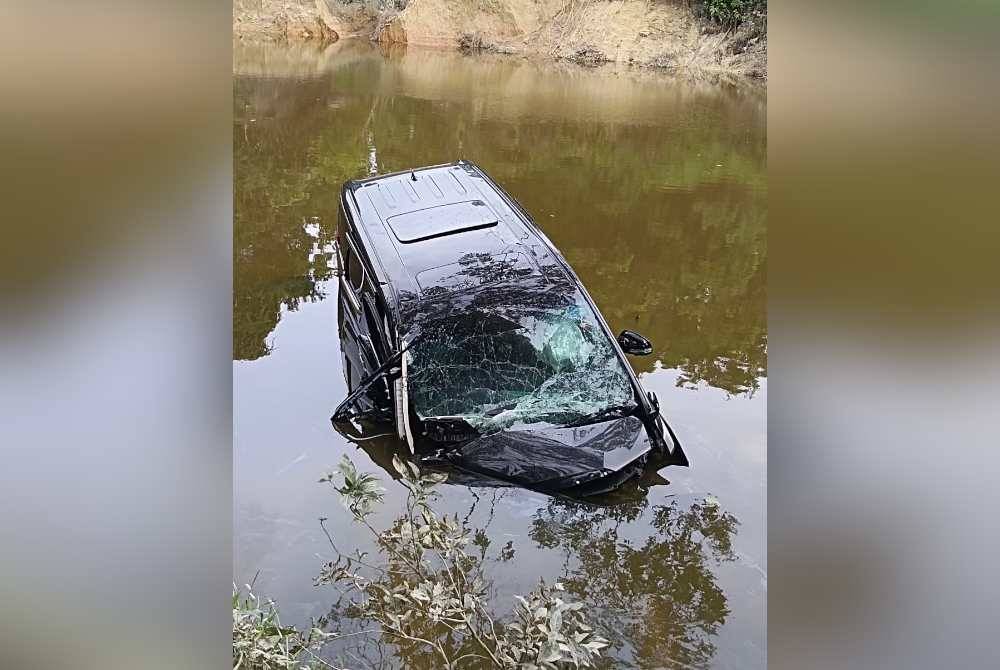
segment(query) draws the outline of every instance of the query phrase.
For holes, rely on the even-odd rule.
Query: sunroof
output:
[[[497,216],[483,200],[471,200],[427,208],[388,217],[387,222],[393,233],[400,242],[409,243],[449,234],[494,226],[499,222]]]

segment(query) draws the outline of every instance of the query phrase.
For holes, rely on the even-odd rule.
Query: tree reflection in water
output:
[[[676,496],[654,505],[649,498],[650,489],[669,483],[658,473],[664,462],[650,461],[642,475],[611,494],[583,500],[551,498],[535,512],[528,534],[539,548],[563,554],[562,581],[569,599],[586,603],[588,616],[601,635],[612,642],[598,668],[705,668],[711,666],[716,650],[714,639],[730,612],[726,597],[712,568],[735,559],[734,542],[740,522],[711,497],[692,500]],[[468,486],[474,501],[466,514],[450,503],[448,510],[468,526],[477,505],[490,504],[485,524],[471,529],[481,565],[508,560],[525,548],[514,541],[497,547],[489,528],[498,499],[504,495],[500,482],[445,469],[451,485]],[[391,465],[392,455],[402,453],[395,437],[375,438],[356,443],[391,476],[398,477]],[[419,647],[402,645],[388,653],[407,667],[435,668],[435,657]],[[374,653],[391,668],[398,661],[386,662],[386,649],[360,646],[353,652],[372,661]],[[349,609],[333,610],[328,620],[342,622],[352,614]]]
[[[564,550],[566,558],[564,583],[569,593],[588,603],[619,658],[608,662],[608,667],[709,667],[716,651],[713,639],[729,613],[727,600],[710,566],[735,559],[733,541],[739,521],[709,498],[686,505],[679,499],[651,507],[647,497],[620,506],[599,507],[553,498],[536,515],[529,535],[543,548]],[[625,536],[627,525],[648,514],[650,525],[657,533],[637,542]]]
[[[512,62],[498,63],[433,52],[410,53],[405,61],[388,58],[366,45],[345,46],[320,75],[301,77],[236,76],[234,83],[234,359],[252,360],[269,354],[268,340],[283,311],[323,296],[327,267],[308,254],[314,241],[322,246],[333,238],[340,185],[348,179],[468,157],[476,161],[523,204],[570,262],[615,332],[629,327],[652,339],[655,355],[631,361],[637,372],[649,371],[656,360],[680,371],[680,385],[707,384],[735,395],[754,393],[766,371],[766,99],[750,91],[664,81],[619,99],[601,94],[569,110],[559,101],[566,88],[560,72]],[[621,86],[595,72],[575,74],[574,87]],[[490,80],[509,94],[504,105],[494,105],[493,89],[472,84]],[[631,120],[654,108],[659,122],[619,122],[619,112]],[[318,217],[319,238],[304,234],[303,224]]]

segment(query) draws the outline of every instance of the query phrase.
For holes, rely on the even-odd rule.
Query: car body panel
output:
[[[578,427],[548,427],[544,429],[497,432],[477,438],[464,445],[453,461],[457,465],[509,481],[529,483],[543,487],[567,488],[589,473],[604,471],[617,471],[649,452],[652,446],[641,421],[632,415],[624,418]]]

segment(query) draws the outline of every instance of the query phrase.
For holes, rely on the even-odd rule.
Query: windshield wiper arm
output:
[[[614,418],[622,418],[628,415],[636,409],[635,403],[627,405],[619,405],[607,407],[585,416],[571,423],[567,424],[570,427],[575,427],[587,424],[596,423],[600,421],[607,420]]]

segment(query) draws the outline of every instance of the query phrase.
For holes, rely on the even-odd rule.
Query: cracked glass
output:
[[[408,391],[418,417],[458,417],[483,434],[527,424],[544,423],[573,426],[627,414],[635,408],[634,394],[627,372],[589,304],[579,290],[540,284],[533,290],[525,286],[500,288],[476,294],[459,306],[450,300],[446,315],[426,320],[420,341],[413,348]]]

